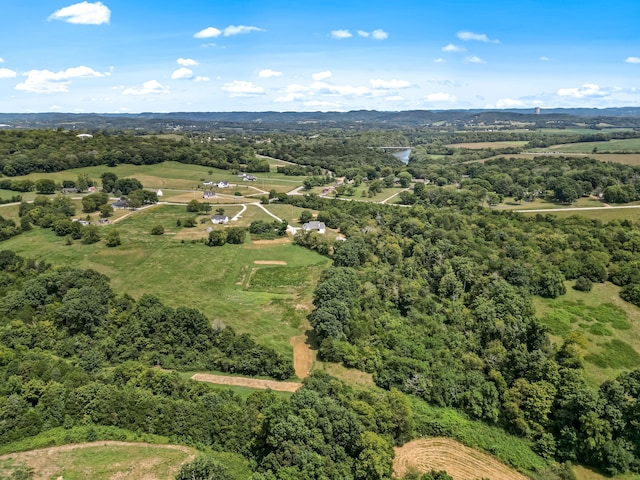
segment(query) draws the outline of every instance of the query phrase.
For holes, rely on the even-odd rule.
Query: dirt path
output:
[[[291,337],[289,341],[293,348],[294,364],[295,373],[297,377],[302,379],[306,377],[310,374],[315,358],[315,354],[311,348],[307,343],[307,336],[303,333],[302,335]]]
[[[149,447],[155,449],[168,449],[181,451],[188,455],[183,463],[191,461],[195,458],[194,449],[178,445],[166,445],[145,443],[114,441],[99,441],[84,443],[70,444],[23,452],[17,452],[0,456],[0,462],[10,460],[16,464],[25,465],[34,469],[35,473],[34,480],[49,479],[61,471],[56,458],[59,454],[79,449],[102,447]],[[140,462],[127,472],[127,476],[116,474],[113,478],[142,478],[151,480],[156,478],[150,472],[155,463],[149,459],[149,462]]]
[[[294,392],[302,387],[302,383],[294,382],[288,382],[241,377],[236,377],[219,375],[205,374],[199,373],[192,376],[191,379],[199,381],[223,385],[249,387],[259,389],[270,389],[275,391]]]
[[[475,480],[479,478],[486,478],[492,480],[529,480],[525,476],[508,467],[490,455],[468,447],[448,438],[423,438],[408,443],[401,447],[395,448],[395,457],[393,465],[395,476],[402,477],[410,470],[416,470],[422,473],[432,470],[445,470],[455,480]]]

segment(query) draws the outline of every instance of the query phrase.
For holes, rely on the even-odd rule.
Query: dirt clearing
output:
[[[287,265],[287,261],[269,260],[256,260],[255,259],[254,264],[261,265]]]
[[[173,479],[181,464],[195,459],[195,450],[185,446],[113,441],[100,441],[96,442],[73,444],[4,455],[0,456],[0,461],[4,464],[20,465],[33,468],[35,473],[33,478],[37,480],[55,478],[62,478],[68,475],[77,478],[77,474],[84,478],[145,480]],[[108,456],[108,465],[100,466],[91,461],[91,457],[99,459]],[[164,458],[168,449],[174,451],[171,459]]]
[[[315,355],[311,347],[307,343],[307,334],[302,334],[302,335],[291,337],[289,341],[293,348],[294,362],[294,367],[296,375],[298,378],[302,379],[308,376],[311,371],[315,359]]]
[[[445,470],[455,480],[475,480],[479,478],[486,478],[492,480],[529,480],[525,476],[508,467],[490,455],[468,447],[448,438],[423,438],[408,443],[401,447],[395,448],[394,475],[398,477],[404,476],[408,471],[413,470],[423,473],[433,470]]]
[[[302,383],[294,382],[287,382],[241,377],[237,377],[207,374],[199,374],[192,375],[191,379],[199,381],[223,385],[249,387],[259,389],[270,389],[275,391],[294,392],[302,387]]]

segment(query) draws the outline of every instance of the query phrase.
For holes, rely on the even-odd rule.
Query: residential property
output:
[[[62,194],[69,194],[78,193],[79,191],[77,188],[73,187],[71,188],[62,188],[61,191]]]
[[[203,198],[207,199],[211,198],[215,198],[216,197],[216,193],[213,191],[204,191],[203,194]]]
[[[121,209],[128,208],[128,204],[127,200],[123,199],[121,199],[111,204],[111,206],[115,209]]]
[[[303,224],[302,229],[304,231],[316,231],[321,234],[324,234],[326,230],[326,226],[325,226],[324,222],[314,221],[313,221]]]
[[[225,215],[215,215],[211,216],[211,222],[214,224],[228,224],[229,220],[229,217]]]
[[[227,188],[231,185],[228,182],[224,181],[220,181],[215,185],[219,188]]]

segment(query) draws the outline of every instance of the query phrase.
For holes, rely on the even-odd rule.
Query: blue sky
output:
[[[1,0],[0,5],[0,112],[22,112],[267,111],[296,111],[376,109],[392,111],[414,109],[640,106],[640,2],[628,0],[606,3],[587,0],[542,1],[370,0],[365,1],[257,0],[103,0],[99,2],[66,0]]]

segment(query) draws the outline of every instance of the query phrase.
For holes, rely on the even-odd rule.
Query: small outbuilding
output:
[[[321,234],[324,234],[326,230],[326,227],[324,222],[316,221],[312,221],[307,223],[303,224],[302,229],[304,231],[315,231]]]

